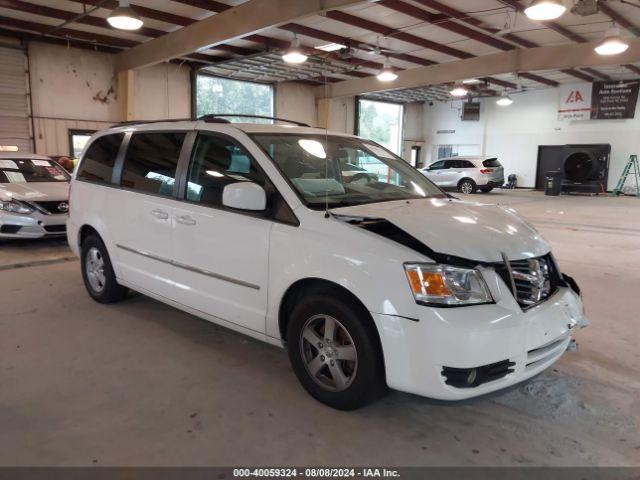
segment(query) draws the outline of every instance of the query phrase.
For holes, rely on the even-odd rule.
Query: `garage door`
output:
[[[29,112],[27,96],[27,85],[26,62],[25,54],[21,50],[8,48],[0,48],[0,146],[17,146],[20,151],[29,152],[33,150],[30,136],[29,119]]]

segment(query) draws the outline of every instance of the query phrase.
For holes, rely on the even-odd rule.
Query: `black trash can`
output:
[[[562,186],[562,182],[564,175],[562,171],[547,171],[545,174],[545,195],[554,196],[560,195]]]

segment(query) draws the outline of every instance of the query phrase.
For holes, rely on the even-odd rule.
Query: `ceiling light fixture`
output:
[[[561,0],[533,0],[530,4],[524,11],[527,17],[533,20],[544,21],[556,19],[566,12],[566,8]]]
[[[106,21],[114,28],[122,30],[130,30],[128,31],[138,30],[143,25],[143,21],[136,12],[129,4],[129,0],[119,0],[119,6],[112,11]]]
[[[461,82],[465,85],[474,85],[482,83],[482,81],[478,79],[474,78],[469,78],[471,79],[466,79]]]
[[[386,82],[394,81],[398,77],[392,68],[388,59],[384,62],[382,70],[378,73],[377,78],[379,81]]]
[[[300,46],[300,42],[295,33],[293,41],[290,46],[285,52],[282,56],[282,58],[286,63],[295,64],[300,64],[305,62],[308,58]]]
[[[504,107],[509,106],[513,103],[513,99],[509,96],[506,90],[504,91],[503,91],[500,98],[496,101],[497,105]]]
[[[450,94],[454,97],[458,97],[458,98],[466,96],[468,94],[468,90],[461,84],[456,84],[450,92]]]
[[[327,52],[331,52],[341,50],[347,48],[346,45],[341,44],[337,43],[331,43],[327,44],[321,45],[314,47],[317,49],[322,50]]]
[[[620,34],[620,29],[614,25],[606,31],[604,40],[597,46],[595,48],[596,53],[600,55],[614,55],[622,53],[628,49],[629,45]]]

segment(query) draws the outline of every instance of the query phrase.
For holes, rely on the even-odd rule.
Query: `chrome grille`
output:
[[[552,265],[549,257],[541,257],[539,258],[510,261],[511,271],[516,291],[515,294],[518,303],[524,306],[532,306],[548,298],[552,291],[551,272]]]

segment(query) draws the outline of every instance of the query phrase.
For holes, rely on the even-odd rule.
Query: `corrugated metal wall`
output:
[[[28,152],[33,151],[33,144],[31,136],[31,128],[29,114],[28,85],[26,56],[22,50],[18,49],[0,47],[0,145],[13,145],[18,146],[19,150]]]

